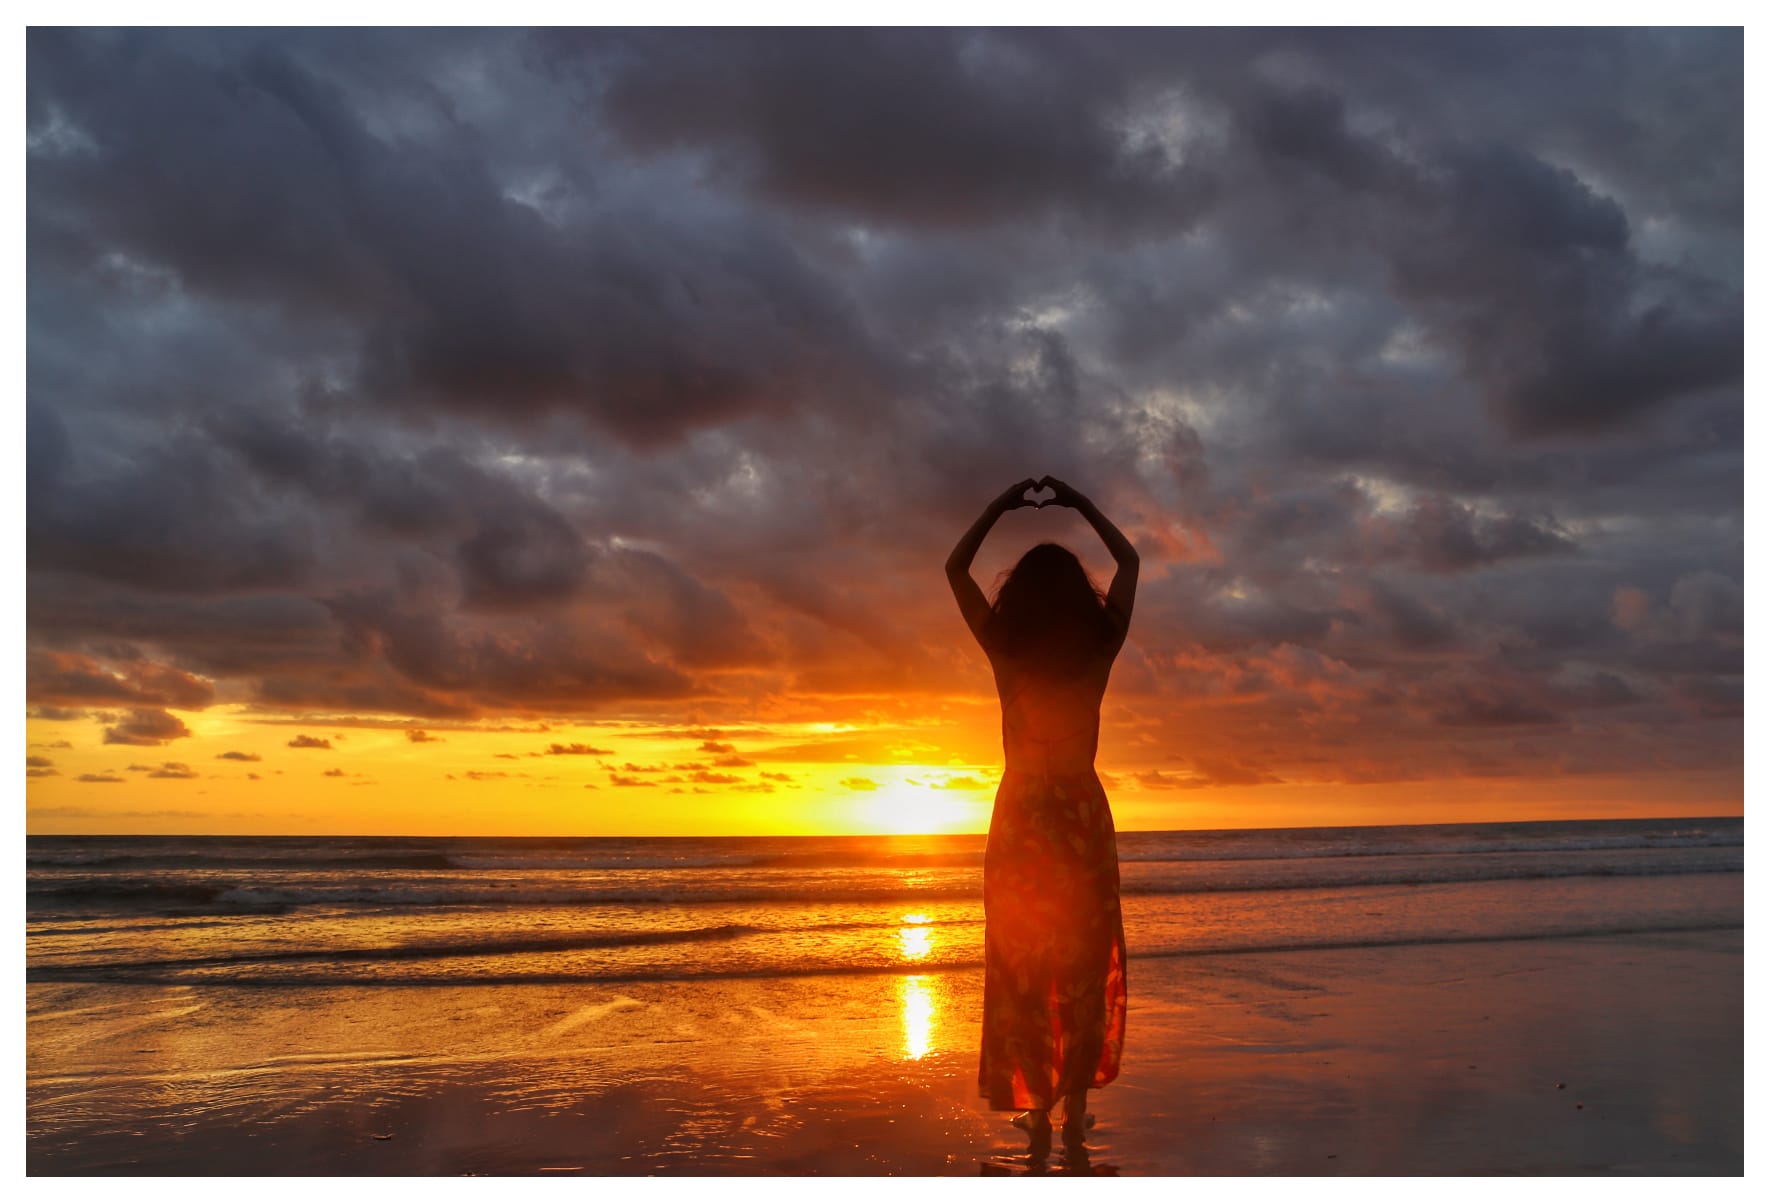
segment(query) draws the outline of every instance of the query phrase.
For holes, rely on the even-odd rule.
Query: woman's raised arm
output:
[[[1063,505],[1077,510],[1088,521],[1114,558],[1117,568],[1107,594],[1106,605],[1123,630],[1128,630],[1138,579],[1140,560],[1135,548],[1117,527],[1099,511],[1092,501],[1062,481],[1048,475],[1037,482],[1037,488],[1052,488],[1056,496],[1045,504]]]
[[[1012,486],[990,502],[983,512],[959,540],[946,562],[947,577],[962,614],[973,635],[981,641],[984,628],[990,614],[989,604],[982,591],[970,575],[970,567],[986,535],[1000,516],[1008,510],[1037,505],[1024,496],[1027,491],[1038,486],[1029,478]]]

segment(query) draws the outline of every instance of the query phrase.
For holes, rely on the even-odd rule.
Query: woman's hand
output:
[[[1027,492],[1041,487],[1040,483],[1028,478],[1012,486],[992,502],[992,509],[1003,512],[1017,508],[1030,507],[1037,508],[1039,503],[1026,497]]]
[[[1088,502],[1085,497],[1066,483],[1050,475],[1046,475],[1036,482],[1027,482],[1029,486],[1040,489],[1051,488],[1055,495],[1051,498],[1039,503],[1041,507],[1047,505],[1058,505],[1070,508],[1079,508]]]
[[[1054,496],[1042,504],[1060,505],[1077,510],[1102,539],[1118,566],[1106,598],[1108,612],[1117,620],[1121,634],[1128,628],[1139,572],[1139,556],[1131,543],[1115,525],[1101,513],[1091,500],[1059,479],[1047,474],[1037,482],[1037,488],[1053,490]]]
[[[960,539],[949,556],[945,568],[949,582],[967,624],[975,636],[981,641],[990,616],[990,605],[970,574],[970,566],[983,540],[998,518],[1009,510],[1038,505],[1025,494],[1039,486],[1029,477],[1017,483],[991,501],[978,518]]]

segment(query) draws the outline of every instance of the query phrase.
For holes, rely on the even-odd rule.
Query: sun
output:
[[[863,821],[877,831],[890,834],[938,834],[975,828],[979,822],[979,805],[963,792],[939,790],[906,780],[881,785],[865,802]]]

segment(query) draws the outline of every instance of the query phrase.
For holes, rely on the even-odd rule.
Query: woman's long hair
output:
[[[1115,631],[1105,609],[1105,597],[1072,552],[1058,544],[1044,543],[1031,548],[1003,578],[991,606],[991,615],[984,632],[984,643],[994,653],[1015,661],[1030,671],[1062,675],[1080,668],[1108,645]]]

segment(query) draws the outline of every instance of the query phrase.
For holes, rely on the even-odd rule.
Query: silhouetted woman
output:
[[[1014,1121],[1032,1135],[1032,1153],[1041,1158],[1051,1147],[1051,1109],[1063,1099],[1065,1145],[1079,1149],[1084,1134],[1086,1091],[1113,1081],[1120,1067],[1126,1006],[1125,955],[1114,827],[1107,799],[1094,770],[1100,707],[1113,661],[1126,638],[1140,564],[1131,543],[1086,497],[1050,476],[1017,484],[993,501],[956,545],[945,570],[966,622],[990,659],[1002,709],[1005,770],[997,793],[985,856],[986,969],[979,1087],[992,1109],[1021,1111]],[[1104,598],[1071,551],[1052,543],[1029,549],[1007,576],[991,604],[968,571],[978,549],[996,519],[1012,508],[1052,504],[1074,508],[1086,518],[1114,556],[1118,569]],[[1026,498],[1026,491],[1049,487],[1056,495],[1038,504]]]

